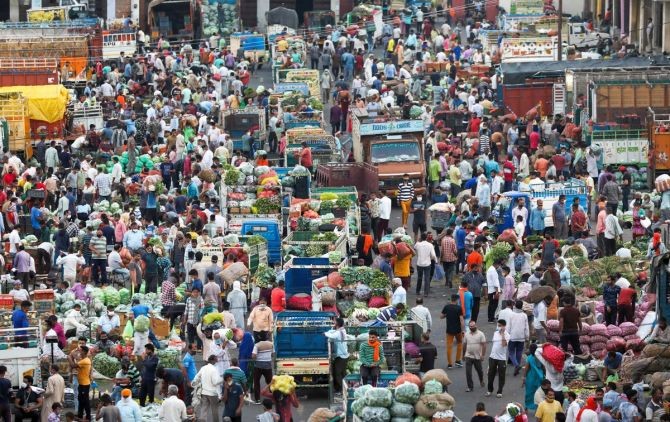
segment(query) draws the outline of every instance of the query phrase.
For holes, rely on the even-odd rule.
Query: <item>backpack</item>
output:
[[[514,267],[516,272],[520,272],[526,260],[526,259],[525,255],[521,254],[523,255],[516,255],[514,258]]]

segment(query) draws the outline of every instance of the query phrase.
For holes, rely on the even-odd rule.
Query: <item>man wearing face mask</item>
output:
[[[223,396],[222,400],[224,404],[224,410],[223,415],[225,420],[226,417],[230,418],[231,422],[241,422],[242,418],[241,416],[244,403],[243,397],[244,393],[243,388],[233,380],[233,375],[229,373],[224,376]]]
[[[411,208],[412,200],[415,194],[414,190],[414,186],[410,179],[408,174],[403,174],[403,181],[398,185],[398,189],[397,196],[399,204],[402,210],[402,225],[403,227],[407,225],[409,213]]]
[[[15,421],[22,421],[29,418],[32,422],[36,422],[40,421],[40,410],[43,400],[42,396],[34,391],[32,387],[33,379],[31,376],[24,376],[19,390],[16,395],[15,402]]]
[[[145,345],[145,354],[141,375],[140,398],[139,396],[140,407],[144,407],[148,396],[150,404],[154,402],[154,398],[156,382],[156,373],[159,361],[157,356],[155,354],[155,348],[152,343]]]
[[[472,376],[472,371],[473,365],[476,370],[481,387],[484,386],[482,362],[484,357],[486,354],[486,337],[484,333],[478,329],[475,321],[469,321],[469,328],[464,336],[463,346],[465,361],[467,387],[466,392],[472,391],[474,387]]]
[[[93,281],[98,287],[100,284],[100,276],[102,279],[102,283],[103,285],[107,283],[107,273],[106,269],[107,263],[107,241],[103,234],[102,230],[98,229],[96,232],[96,236],[92,237],[89,243],[89,248],[91,252],[92,276]]]
[[[237,346],[235,342],[231,340],[229,340],[218,331],[213,333],[213,344],[210,349],[210,352],[217,357],[217,367],[221,376],[223,376],[224,372],[230,367],[230,360],[229,349],[235,349]]]
[[[266,304],[266,299],[260,296],[258,305],[254,307],[249,316],[247,322],[247,326],[252,328],[255,343],[256,342],[269,339],[269,333],[272,327],[273,321],[273,314],[271,309]]]
[[[208,364],[202,367],[195,377],[194,382],[200,382],[202,387],[201,394],[201,399],[200,414],[195,418],[200,421],[211,422],[217,422],[220,420],[218,407],[220,391],[223,380],[216,366],[217,359],[215,355],[210,355],[207,360]]]
[[[114,313],[114,307],[110,305],[107,309],[107,312],[100,316],[98,322],[98,326],[97,333],[99,337],[102,332],[104,332],[108,335],[111,335],[113,330],[120,328],[120,321],[119,316]]]

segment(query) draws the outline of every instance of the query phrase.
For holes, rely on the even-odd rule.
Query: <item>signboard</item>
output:
[[[361,123],[358,128],[360,136],[398,133],[423,132],[423,120],[402,120],[400,121],[392,121],[376,123]]]
[[[303,82],[283,82],[275,84],[274,89],[274,94],[282,94],[286,92],[299,92],[304,95],[309,95],[310,91],[308,85]]]
[[[603,161],[604,165],[617,165],[644,164],[648,162],[648,141],[644,139],[638,140],[604,140],[596,142],[602,147]]]
[[[541,37],[527,38],[523,37],[521,38],[506,38],[502,40],[500,51],[501,53],[501,61],[506,62],[551,61],[556,60],[557,54],[557,37]]]

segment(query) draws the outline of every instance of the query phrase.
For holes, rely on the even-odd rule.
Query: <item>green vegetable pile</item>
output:
[[[250,246],[255,246],[255,245],[267,243],[267,241],[263,236],[259,235],[250,235],[246,240],[246,244]]]
[[[498,242],[492,247],[486,255],[484,259],[485,263],[485,267],[488,269],[495,262],[499,260],[507,261],[512,250],[512,246],[506,242]]]
[[[346,195],[340,195],[337,199],[335,203],[335,208],[349,209],[353,203],[351,199]]]
[[[149,330],[150,326],[150,320],[147,316],[143,315],[141,315],[134,319],[134,330],[141,333],[146,332]]]
[[[241,172],[235,168],[231,168],[226,171],[224,179],[224,183],[229,186],[232,186],[237,185],[241,174]]]
[[[117,307],[121,302],[120,297],[120,293],[115,287],[109,286],[104,289],[104,303],[106,306],[110,306]]]
[[[254,206],[258,214],[273,214],[277,213],[281,211],[281,206],[277,201],[270,198],[260,198],[256,200]]]
[[[322,255],[326,252],[326,248],[322,245],[312,243],[308,245],[305,249],[305,255],[308,257],[313,257]]]
[[[339,237],[336,233],[332,232],[328,232],[324,233],[315,233],[311,240],[316,241],[326,241],[333,242],[338,241]]]
[[[263,288],[271,287],[273,282],[275,279],[275,271],[271,268],[266,265],[261,263],[258,267],[254,276],[256,286]]]
[[[131,301],[130,292],[127,288],[123,288],[119,290],[120,303],[124,305],[128,305]]]
[[[165,368],[179,368],[180,358],[180,353],[178,350],[164,349],[157,351],[157,355],[159,359],[159,365]]]
[[[120,361],[116,358],[110,356],[103,352],[101,352],[96,354],[93,360],[92,364],[94,369],[99,373],[106,377],[110,378],[114,378],[116,374],[120,369]]]

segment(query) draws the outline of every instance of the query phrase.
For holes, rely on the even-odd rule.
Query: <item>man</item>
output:
[[[427,296],[430,292],[430,284],[431,280],[430,273],[431,264],[436,263],[437,261],[434,244],[428,241],[428,233],[424,232],[421,235],[421,241],[415,244],[415,249],[417,258],[416,262],[417,270],[417,279],[416,294],[420,296],[421,292],[422,283],[425,283],[424,290],[424,296]]]
[[[523,311],[523,303],[521,300],[517,300],[514,304],[514,309],[507,321],[506,331],[510,335],[509,348],[509,355],[511,362],[514,366],[514,376],[518,375],[521,369],[522,355],[526,341],[530,340],[530,334],[527,314]]]
[[[553,422],[557,420],[556,415],[559,413],[564,413],[561,405],[558,401],[554,400],[554,390],[548,390],[546,394],[545,400],[539,404],[535,414],[537,418],[538,422]]]
[[[10,422],[12,418],[11,417],[11,408],[10,401],[12,394],[12,384],[10,380],[6,378],[7,367],[3,365],[0,365],[0,417],[3,418],[3,421]]]
[[[510,337],[506,330],[506,321],[502,320],[498,320],[497,329],[493,335],[491,350],[489,357],[488,378],[488,387],[486,397],[490,396],[493,392],[496,375],[498,376],[498,388],[496,398],[502,398],[502,394],[505,382],[506,366],[508,355],[508,344]]]
[[[21,244],[18,252],[14,258],[13,263],[13,268],[16,269],[18,281],[19,279],[22,283],[25,290],[29,289],[29,285],[31,268],[31,262],[32,258],[29,253],[25,250],[25,246]]]
[[[469,270],[463,277],[463,281],[468,282],[468,290],[472,293],[473,299],[471,318],[471,320],[477,322],[479,312],[483,286],[486,281],[483,274],[481,272],[481,264],[471,265]]]
[[[332,372],[333,370],[333,385],[335,389],[335,395],[340,395],[342,391],[342,382],[347,371],[347,362],[349,358],[349,351],[347,347],[347,333],[344,327],[344,319],[340,318],[335,318],[335,328],[324,333],[333,346],[332,347],[335,357],[333,360]]]
[[[432,328],[432,317],[429,309],[423,305],[423,297],[420,296],[416,298],[416,306],[410,309],[410,314],[413,320],[423,322],[425,322],[426,332],[430,333]]]
[[[619,202],[622,196],[622,191],[619,185],[612,174],[606,175],[607,181],[599,192],[601,196],[605,197],[606,207],[607,209],[612,211],[613,214],[616,214],[618,207]]]
[[[488,323],[495,323],[495,314],[498,307],[501,290],[500,275],[500,269],[502,264],[502,260],[498,260],[487,270],[486,277],[487,289],[489,302],[488,307]]]
[[[252,328],[255,342],[268,339],[270,331],[271,331],[273,322],[273,314],[271,309],[266,304],[266,299],[262,296],[260,296],[258,305],[254,307],[247,320],[247,325]]]
[[[566,196],[562,194],[559,198],[557,202],[553,204],[552,209],[552,218],[554,229],[554,238],[561,240],[568,238],[568,225],[566,212],[565,207]]]
[[[15,330],[16,337],[15,340],[17,342],[21,340],[27,339],[27,332],[20,329],[27,328],[30,326],[29,320],[27,315],[32,305],[31,301],[25,301],[21,302],[19,309],[15,309],[12,313],[12,325]]]
[[[561,347],[565,351],[567,351],[568,342],[571,345],[573,350],[576,355],[582,355],[579,340],[579,335],[582,330],[582,325],[580,311],[574,307],[574,303],[572,298],[569,298],[564,305],[564,308],[559,313],[559,331]]]
[[[469,328],[464,337],[465,362],[467,387],[466,392],[471,392],[474,386],[472,378],[472,368],[474,367],[477,373],[481,387],[484,387],[483,371],[482,364],[483,359],[486,354],[486,338],[484,333],[478,329],[475,321],[471,320],[469,323]]]
[[[104,332],[109,335],[112,335],[114,330],[118,330],[120,327],[120,320],[119,316],[115,314],[114,306],[107,306],[107,311],[100,316],[98,322],[97,334],[100,335],[100,333]]]
[[[33,390],[33,377],[29,375],[23,376],[23,384],[16,394],[14,401],[15,415],[15,421],[22,421],[25,419],[29,419],[33,422],[40,422],[40,411],[43,401],[43,397],[38,393]]]
[[[148,396],[150,404],[154,402],[155,387],[156,385],[156,372],[159,362],[158,358],[155,354],[155,349],[154,345],[149,343],[144,346],[145,349],[143,363],[141,373],[141,379],[139,403],[141,407],[144,407]]]
[[[402,279],[395,277],[392,282],[393,292],[391,300],[391,305],[394,306],[398,304],[406,305],[407,299],[407,294],[406,290],[402,285]]]
[[[548,331],[547,322],[547,307],[552,301],[554,297],[548,296],[541,301],[534,305],[533,314],[533,325],[535,332],[535,337],[538,344],[542,344],[546,342],[547,335]]]
[[[458,255],[456,242],[453,237],[453,229],[450,227],[446,229],[445,235],[442,239],[440,245],[441,259],[441,263],[444,269],[446,282],[445,283],[446,287],[451,288],[453,287],[452,280],[457,269]]]
[[[453,369],[454,363],[458,367],[463,367],[461,360],[462,358],[463,344],[462,346],[463,338],[464,316],[461,307],[458,303],[459,297],[456,293],[451,296],[451,302],[444,307],[440,316],[441,320],[446,318],[446,344],[447,360],[448,364],[447,369]],[[454,340],[456,341],[457,349],[455,363],[452,357],[453,345]]]
[[[301,143],[302,148],[298,154],[299,156],[299,164],[308,169],[311,174],[313,171],[312,156],[312,152],[306,141]]]
[[[398,186],[398,192],[397,194],[398,202],[402,210],[402,214],[401,223],[404,228],[407,225],[409,213],[410,213],[412,201],[415,195],[415,191],[413,183],[411,182],[408,174],[403,174],[403,181]]]
[[[377,239],[379,240],[386,234],[386,230],[388,226],[391,214],[392,206],[392,202],[389,196],[387,191],[382,191],[381,196],[379,200],[379,220],[377,230]]]
[[[437,358],[437,349],[435,345],[430,342],[430,336],[428,332],[424,332],[421,336],[421,342],[419,346],[420,360],[420,368],[419,370],[420,374],[424,374],[429,371],[435,369],[435,361]]]
[[[200,290],[195,286],[190,292],[190,294],[186,301],[185,311],[182,318],[182,326],[185,326],[186,330],[187,340],[189,344],[193,344],[197,341],[201,348],[201,341],[197,335],[196,327],[200,322],[200,313],[205,304],[200,294]]]
[[[383,347],[378,338],[378,334],[376,330],[370,330],[368,334],[368,341],[360,345],[359,352],[359,360],[361,363],[360,372],[363,386],[369,384],[376,388],[377,380],[380,374],[380,366],[385,360]]]
[[[48,414],[50,413],[50,410],[55,403],[63,403],[65,390],[65,382],[63,378],[59,373],[59,368],[58,364],[52,364],[49,371],[50,375],[48,379],[46,389],[44,393],[44,401],[41,408],[41,418],[43,422],[47,421]]]
[[[251,358],[253,362],[253,387],[254,399],[257,404],[260,403],[261,393],[261,378],[265,379],[266,384],[270,384],[272,377],[272,357],[274,353],[274,345],[271,341],[263,340],[256,343],[253,348],[251,354]]]
[[[478,182],[476,187],[475,196],[477,198],[479,206],[479,214],[482,219],[486,220],[490,214],[491,210],[491,190],[487,180],[485,176],[482,175],[478,178]]]
[[[121,415],[121,419],[123,422],[128,421],[132,421],[134,422],[141,421],[142,417],[141,411],[139,406],[132,398],[132,391],[129,389],[123,389],[121,393],[121,399],[116,405]]]
[[[578,203],[574,203],[572,206],[572,211],[570,219],[570,224],[573,237],[577,238],[581,238],[584,232],[588,233],[588,219],[584,211],[580,207]]]
[[[178,398],[185,400],[186,386],[187,383],[185,370],[174,368],[166,368],[159,366],[156,371],[156,377],[161,380],[160,394],[163,396],[168,396],[168,386],[173,385],[178,386]]]
[[[606,216],[604,222],[604,240],[605,256],[611,256],[615,254],[616,250],[616,245],[617,239],[623,240],[623,231],[614,212],[615,212],[612,208],[608,207],[606,209]]]
[[[57,267],[62,265],[63,276],[63,280],[69,283],[74,284],[76,280],[77,268],[85,265],[85,260],[80,252],[75,253],[73,248],[72,250],[71,248],[70,253],[66,254],[63,251],[61,256],[57,257],[56,262]]]
[[[89,247],[91,252],[92,272],[92,279],[96,286],[100,286],[100,277],[102,280],[102,285],[107,285],[107,273],[106,269],[107,265],[107,241],[103,234],[102,230],[98,229],[95,236],[90,240]]]
[[[88,420],[91,420],[91,408],[89,396],[92,376],[92,364],[91,359],[88,357],[89,349],[86,345],[79,347],[79,353],[80,359],[71,366],[77,370],[77,377],[78,385],[77,390],[78,412],[78,417],[82,418],[85,413]]]
[[[428,205],[420,193],[411,203],[411,208],[410,212],[413,216],[413,222],[412,227],[415,240],[418,239],[419,233],[424,234],[427,232],[427,227],[426,225]]]
[[[230,418],[231,422],[242,422],[242,408],[244,404],[244,390],[240,385],[233,380],[233,377],[231,373],[224,375],[224,382],[222,402],[224,403],[224,407],[223,416]]]
[[[660,411],[665,413],[663,406],[663,388],[654,388],[651,394],[651,398],[645,409],[645,420],[648,421],[656,420],[659,416]]]
[[[637,299],[637,292],[634,287],[626,287],[620,290],[617,303],[618,314],[617,321],[618,325],[624,322],[633,322],[634,320],[636,299]]]
[[[201,403],[200,414],[196,419],[203,420],[207,422],[219,422],[219,398],[223,380],[216,366],[217,360],[216,356],[212,355],[207,358],[207,364],[203,366],[197,374],[193,383],[201,382]]]
[[[273,288],[271,294],[271,308],[274,314],[275,315],[282,312],[286,309],[286,297],[284,287],[284,280],[279,280],[276,287]]]
[[[468,281],[462,280],[458,291],[459,301],[459,305],[463,313],[464,319],[464,326],[468,326],[472,316],[473,301],[474,301],[472,293],[468,290]]]
[[[124,282],[124,283],[130,280],[130,273],[123,262],[120,255],[121,245],[116,243],[113,248],[108,257],[107,264],[113,274],[119,275]],[[81,257],[82,265],[84,261],[83,257]]]
[[[637,400],[638,392],[631,388],[625,392],[625,397],[619,405],[617,410],[613,413],[617,414],[622,422],[641,422],[642,420],[637,404],[636,406]]]
[[[185,404],[178,396],[178,392],[179,390],[177,386],[172,384],[168,386],[167,391],[168,398],[164,400],[159,409],[158,415],[161,421],[166,422],[180,422],[184,421],[188,418]]]

